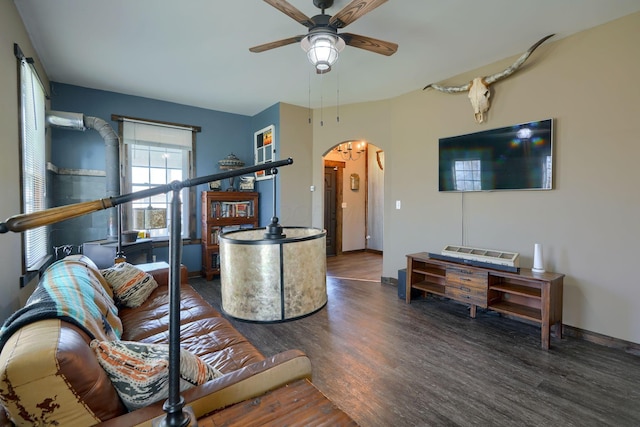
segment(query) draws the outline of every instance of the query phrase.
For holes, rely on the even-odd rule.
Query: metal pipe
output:
[[[109,208],[125,203],[169,192],[173,189],[172,185],[177,185],[183,188],[193,186],[268,169],[293,164],[293,159],[288,159],[272,162],[265,164],[238,169],[182,181],[176,181],[172,183],[123,195],[51,208],[27,214],[20,214],[12,216],[0,225],[0,233],[15,232],[22,232],[32,228],[51,224]]]
[[[105,164],[106,186],[106,196],[109,197],[120,195],[119,160],[119,138],[117,134],[109,124],[104,120],[97,117],[88,116],[84,116],[84,124],[87,128],[96,130],[104,140],[105,146]],[[114,240],[118,238],[119,219],[116,211],[109,212],[108,227],[108,240]]]
[[[181,214],[180,187],[176,185],[172,191],[171,212],[171,230],[169,244],[169,258],[170,262],[169,273],[170,278],[169,301],[170,316],[169,327],[169,393],[163,407],[166,413],[165,424],[169,426],[186,426],[189,421],[189,416],[183,412],[185,399],[180,395],[180,276],[182,243],[181,234]]]
[[[119,163],[119,137],[110,124],[104,120],[97,117],[87,116],[81,113],[65,112],[52,110],[47,112],[45,117],[45,121],[48,126],[58,127],[68,129],[84,131],[87,129],[93,129],[97,131],[105,142],[105,165],[106,187],[106,197],[112,197],[120,194]],[[116,240],[119,235],[118,231],[120,219],[116,211],[110,211],[107,224],[109,240]]]
[[[66,112],[56,111],[47,111],[45,117],[45,123],[49,126],[65,128],[82,131],[86,130],[83,119],[84,115],[81,113]]]

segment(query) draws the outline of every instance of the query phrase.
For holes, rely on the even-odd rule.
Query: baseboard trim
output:
[[[563,324],[563,334],[575,338],[612,348],[618,349],[634,355],[640,355],[640,344],[609,336],[571,326]]]
[[[394,277],[383,277],[385,276],[381,277],[381,282],[382,284],[398,286],[398,279]]]
[[[354,249],[356,250],[342,251],[341,254],[346,255],[357,253],[371,253],[379,255],[383,255],[383,251],[372,249]]]

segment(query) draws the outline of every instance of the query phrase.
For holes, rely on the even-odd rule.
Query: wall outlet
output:
[[[400,200],[396,200],[396,209],[399,210],[401,209],[401,202]]]

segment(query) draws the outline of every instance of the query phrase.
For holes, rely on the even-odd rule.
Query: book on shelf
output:
[[[236,202],[221,202],[220,212],[220,216],[225,218],[242,217],[253,217],[253,203],[250,201],[238,201]]]
[[[219,243],[220,227],[212,227],[210,235],[210,244],[213,245],[218,245]]]
[[[222,208],[221,202],[217,201],[211,201],[210,210],[210,216],[213,218],[217,218],[221,216]]]
[[[211,253],[211,268],[215,269],[219,269],[220,267],[220,258],[218,253]]]

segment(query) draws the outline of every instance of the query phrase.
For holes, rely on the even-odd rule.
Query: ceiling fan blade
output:
[[[267,43],[249,48],[251,52],[257,53],[276,48],[284,46],[298,42],[299,42],[306,36],[300,35],[293,37],[272,42]]]
[[[387,56],[394,54],[398,50],[398,45],[394,43],[350,33],[341,33],[340,35],[347,45]]]
[[[314,23],[302,12],[285,0],[264,0],[265,2],[287,15],[303,25],[309,28],[313,27]]]
[[[330,18],[329,24],[335,28],[343,28],[387,1],[388,0],[353,0],[341,10]]]

